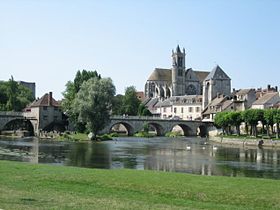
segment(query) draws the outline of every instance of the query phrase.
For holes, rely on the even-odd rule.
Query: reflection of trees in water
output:
[[[105,168],[110,168],[111,162],[111,156],[109,151],[111,151],[107,148],[107,144],[101,144],[93,142],[88,142],[90,143],[77,143],[72,145],[70,150],[69,157],[69,165],[81,166],[84,167]]]
[[[267,149],[259,148],[255,149],[241,148],[222,148],[217,151],[216,159],[222,161],[226,160],[232,163],[218,164],[217,165],[223,173],[222,175],[239,176],[253,177],[272,178],[278,178],[279,176],[280,154],[280,150]]]

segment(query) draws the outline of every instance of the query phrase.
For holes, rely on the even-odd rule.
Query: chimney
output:
[[[48,106],[52,106],[52,92],[49,92],[48,97]]]
[[[269,83],[267,86],[268,92],[271,88],[271,85]]]
[[[275,86],[275,91],[278,92],[278,86]]]

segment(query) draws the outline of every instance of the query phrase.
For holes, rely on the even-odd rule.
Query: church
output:
[[[172,67],[168,69],[160,68],[155,68],[151,75],[149,77],[145,85],[145,97],[151,100],[160,102],[168,100],[169,101],[193,101],[191,100],[181,100],[179,99],[188,96],[188,98],[197,98],[199,95],[201,99],[201,103],[200,113],[204,110],[211,101],[219,95],[230,95],[231,91],[231,80],[229,76],[225,73],[219,65],[217,65],[210,71],[198,71],[191,68],[186,68],[186,53],[184,48],[181,50],[178,44],[175,50],[172,50]],[[172,102],[164,104],[172,104]],[[176,116],[173,112],[172,116]],[[165,117],[171,117],[169,115]],[[196,102],[197,105],[197,99]]]

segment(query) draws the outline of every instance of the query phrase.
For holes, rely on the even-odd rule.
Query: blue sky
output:
[[[0,80],[8,80],[12,74],[16,80],[36,82],[37,98],[52,90],[55,98],[60,99],[65,88],[66,82],[73,79],[78,69],[96,70],[104,77],[111,77],[116,87],[118,93],[123,93],[126,87],[133,85],[139,90],[143,90],[145,82],[155,67],[171,68],[171,51],[178,44],[186,49],[187,57],[186,66],[198,70],[210,70],[218,63],[232,79],[232,88],[264,87],[268,84],[279,85],[280,58],[280,1],[276,0],[265,1],[255,0],[237,1],[215,0],[171,1],[166,0],[142,1],[128,1],[120,0],[116,1],[54,0],[0,0]]]

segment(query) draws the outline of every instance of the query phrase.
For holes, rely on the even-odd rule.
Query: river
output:
[[[49,140],[40,140],[31,137],[16,140],[0,139],[0,160],[9,160],[56,165],[75,166],[79,167],[113,169],[124,168],[142,170],[155,170],[188,173],[213,176],[214,175],[240,177],[254,177],[280,179],[280,150],[263,148],[254,148],[230,147],[223,145],[214,145],[201,138],[173,138],[159,137],[146,139],[142,138],[127,137],[123,138],[116,138],[112,141],[98,142],[60,142]]]

